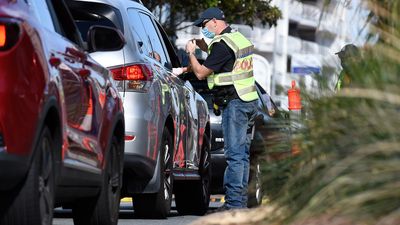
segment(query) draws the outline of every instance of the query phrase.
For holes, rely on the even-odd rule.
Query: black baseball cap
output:
[[[225,18],[224,14],[222,10],[216,7],[211,7],[207,9],[201,14],[201,15],[193,24],[194,26],[201,27],[202,24],[204,20],[211,19],[216,18],[214,19],[221,20],[225,20]]]

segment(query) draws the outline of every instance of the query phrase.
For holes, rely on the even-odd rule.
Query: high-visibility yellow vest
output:
[[[349,75],[344,71],[342,71],[339,76],[338,81],[337,81],[335,89],[338,91],[342,88],[343,85],[348,87],[351,82]]]
[[[209,45],[208,51],[210,54],[213,44],[222,40],[232,49],[236,57],[232,71],[223,73],[216,74],[212,74],[207,77],[208,86],[210,90],[215,86],[234,85],[236,91],[240,99],[247,102],[252,101],[258,99],[258,96],[255,84],[255,80],[253,74],[253,62],[252,58],[254,49],[254,45],[239,32],[235,32],[231,33],[226,33],[221,35],[215,36]]]

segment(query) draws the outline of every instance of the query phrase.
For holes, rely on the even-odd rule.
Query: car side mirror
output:
[[[115,28],[104,26],[94,25],[89,28],[87,36],[88,51],[90,52],[103,51],[116,51],[122,49],[126,42],[124,37],[121,31]]]

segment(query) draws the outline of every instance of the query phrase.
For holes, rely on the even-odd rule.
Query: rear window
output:
[[[103,18],[103,19],[96,20],[98,19],[79,20],[75,20],[75,21],[84,41],[87,41],[87,34],[90,27],[94,25],[100,25],[114,27],[112,23],[108,20]]]
[[[66,0],[67,4],[75,21],[84,41],[86,41],[88,31],[91,26],[95,25],[99,25],[113,27],[118,29],[124,32],[123,27],[122,17],[118,9],[109,5],[104,4],[100,3],[82,2],[73,0]]]

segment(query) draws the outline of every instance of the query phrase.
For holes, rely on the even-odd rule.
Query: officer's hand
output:
[[[208,46],[204,39],[205,38],[200,38],[202,39],[195,39],[196,43],[196,44],[202,51],[207,52],[208,50]]]
[[[183,71],[183,73],[191,72],[192,70],[191,66],[190,65],[186,67],[182,67]]]
[[[189,53],[194,53],[196,48],[196,42],[192,39],[191,41],[190,39],[186,45],[186,52]]]

